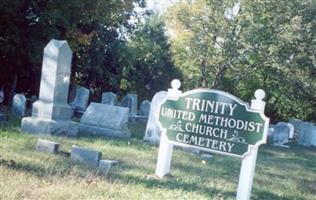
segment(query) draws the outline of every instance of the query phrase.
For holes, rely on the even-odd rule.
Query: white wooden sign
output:
[[[179,89],[182,83],[178,80],[173,80],[171,84],[172,88],[168,89],[167,100],[161,103],[156,119],[159,119],[158,123],[162,131],[156,168],[156,175],[161,178],[170,172],[170,168],[172,156],[173,145],[195,148],[220,154],[238,157],[242,158],[241,168],[237,193],[237,199],[241,200],[245,200],[250,198],[258,148],[260,144],[266,143],[269,123],[269,119],[264,114],[265,103],[263,99],[266,93],[260,89],[255,92],[256,99],[251,101],[250,107],[239,99],[223,91],[204,89],[200,89],[189,91],[183,94]]]

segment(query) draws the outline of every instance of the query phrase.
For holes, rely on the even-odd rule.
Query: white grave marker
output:
[[[78,130],[78,124],[70,120],[73,112],[71,107],[67,103],[71,70],[72,52],[67,41],[56,40],[52,39],[46,46],[44,49],[44,53],[42,67],[42,73],[41,77],[39,99],[33,104],[32,111],[32,117],[26,117],[22,119],[21,129],[23,132],[34,133],[49,133],[58,135],[77,136]]]

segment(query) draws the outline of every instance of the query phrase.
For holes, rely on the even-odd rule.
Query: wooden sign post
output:
[[[242,158],[242,162],[237,194],[237,199],[245,200],[250,198],[258,148],[262,144],[266,142],[269,123],[269,119],[264,114],[265,103],[263,99],[265,95],[264,91],[260,89],[255,92],[255,100],[252,100],[250,108],[247,103],[245,103],[236,97],[223,91],[206,89],[197,89],[182,93],[179,89],[181,85],[180,80],[172,80],[172,88],[168,90],[168,96],[167,100],[161,103],[157,119],[162,131],[156,169],[156,175],[161,178],[170,172],[170,168],[172,156],[173,145],[181,146],[199,149],[215,153]]]

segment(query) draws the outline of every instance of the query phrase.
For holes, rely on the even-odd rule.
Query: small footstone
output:
[[[213,158],[213,155],[211,154],[205,153],[203,153],[200,155],[202,159],[207,159],[205,160]]]
[[[111,168],[119,164],[118,161],[112,160],[100,160],[98,168],[99,170],[104,171],[107,173],[109,172]]]
[[[38,138],[36,149],[36,151],[49,153],[56,154],[58,153],[59,145],[59,143],[52,142],[47,140],[39,139]]]
[[[82,163],[87,165],[97,167],[102,156],[102,154],[101,152],[90,149],[78,147],[74,145],[72,146],[71,155],[71,159],[76,162]]]
[[[276,143],[277,144],[272,144],[273,146],[285,148],[291,148],[289,147],[291,146],[287,145]]]

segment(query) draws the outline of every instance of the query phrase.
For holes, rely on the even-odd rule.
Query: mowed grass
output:
[[[86,137],[74,138],[58,137],[47,135],[36,135],[21,133],[19,129],[20,124],[19,120],[0,125],[0,199],[77,199],[191,199],[235,199],[240,167],[241,159],[216,155],[208,160],[204,160],[198,155],[178,149],[174,150],[171,170],[172,176],[162,179],[156,178],[154,174],[158,147],[146,144],[142,140],[145,124],[131,125],[132,138],[124,140],[120,139]],[[311,200],[316,199],[316,150],[292,145],[290,149],[284,149],[265,145],[260,147],[253,186],[252,199],[258,199]],[[62,155],[51,155],[34,151],[38,137],[61,143],[60,151],[69,152],[73,144],[83,147],[91,148],[102,152],[104,159],[112,159],[117,160],[121,163],[108,174],[100,172],[93,168],[73,163],[70,158]]]

